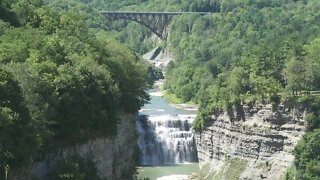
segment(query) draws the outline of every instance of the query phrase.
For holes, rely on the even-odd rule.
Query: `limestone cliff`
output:
[[[85,143],[72,147],[61,149],[49,155],[44,161],[40,162],[35,162],[31,164],[27,169],[26,167],[20,172],[15,172],[10,179],[15,179],[20,180],[27,179],[31,179],[31,177],[36,177],[40,179],[47,179],[48,174],[53,171],[56,164],[57,159],[67,157],[76,154],[85,159],[89,159],[93,161],[96,167],[99,176],[104,179],[111,180],[120,180],[127,179],[125,176],[127,171],[135,167],[134,152],[136,146],[135,125],[134,115],[122,115],[119,122],[116,136],[112,138],[100,138],[92,139]]]
[[[294,157],[291,153],[295,145],[302,135],[304,130],[304,110],[285,104],[274,107],[270,104],[265,105],[261,105],[247,106],[242,108],[242,120],[235,118],[231,118],[227,113],[221,112],[213,116],[214,122],[203,131],[195,135],[197,143],[198,155],[201,168],[202,179],[251,179],[255,180],[260,179],[267,179],[274,180],[281,179],[287,168],[293,163]],[[235,112],[231,117],[238,117]]]

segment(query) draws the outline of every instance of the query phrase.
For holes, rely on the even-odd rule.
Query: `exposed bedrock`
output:
[[[289,166],[291,166],[294,160],[292,153],[294,146],[302,136],[304,131],[304,118],[305,110],[282,104],[274,108],[270,103],[265,105],[259,104],[251,107],[246,106],[242,108],[242,112],[243,116],[242,120],[237,119],[237,114],[235,111],[231,116],[223,112],[213,116],[214,122],[200,133],[195,133],[200,164],[202,171],[207,179],[227,179],[231,168],[237,168],[242,170],[236,175],[238,179],[268,179],[273,180],[281,178]],[[246,163],[238,163],[238,166],[234,166],[234,160],[239,160]],[[233,169],[231,172],[237,171],[237,169]]]

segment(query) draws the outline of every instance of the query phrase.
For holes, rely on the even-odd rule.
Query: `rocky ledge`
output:
[[[285,174],[287,168],[291,166],[294,160],[292,153],[294,146],[302,136],[304,131],[304,120],[305,110],[283,104],[275,107],[270,104],[264,105],[260,104],[249,107],[248,106],[242,107],[242,116],[241,120],[233,117],[237,117],[237,113],[233,112],[232,117],[226,113],[222,112],[212,117],[214,119],[213,123],[201,132],[195,133],[201,172],[200,175],[202,179],[255,179],[268,179],[272,180],[279,179]]]
[[[82,158],[92,160],[97,170],[98,176],[103,179],[121,180],[130,179],[132,176],[131,171],[136,165],[134,152],[136,147],[135,116],[128,114],[119,115],[119,122],[116,136],[112,137],[102,137],[90,140],[82,144],[57,150],[53,153],[47,156],[45,160],[36,162],[30,163],[29,167],[26,167],[11,174],[10,179],[14,180],[45,179],[49,179],[49,175],[54,171],[57,161],[61,158],[65,158],[74,155],[78,155]]]

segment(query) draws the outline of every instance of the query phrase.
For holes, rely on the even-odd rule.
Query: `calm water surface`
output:
[[[169,166],[165,166],[145,167],[139,167],[138,170],[138,179],[150,178],[150,180],[156,180],[156,179],[164,176],[175,175],[187,175],[193,173],[198,173],[199,170],[198,163],[192,163],[190,164],[182,164]]]
[[[151,98],[150,102],[143,107],[142,108],[140,112],[142,114],[150,115],[152,116],[161,115],[172,114],[170,115],[185,114],[196,114],[196,111],[185,110],[177,108],[174,107],[169,104],[166,100],[159,96],[151,96]]]
[[[148,178],[151,180],[155,180],[160,177],[174,175],[188,175],[192,173],[198,173],[199,170],[198,163],[186,163],[184,164],[165,165],[163,166],[154,166],[138,167],[138,179],[141,179]],[[151,96],[151,100],[150,103],[145,105],[140,112],[140,114],[145,114],[150,116],[173,115],[188,115],[188,114],[192,115],[196,114],[196,111],[190,111],[176,108],[172,106],[165,100],[161,97],[157,96]]]

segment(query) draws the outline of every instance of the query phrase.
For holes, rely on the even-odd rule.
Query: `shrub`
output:
[[[98,180],[100,179],[98,175],[97,174],[97,170],[94,163],[89,159],[84,159],[82,158],[78,155],[74,155],[66,158],[62,158],[57,161],[56,169],[53,173],[52,178],[54,180]]]

